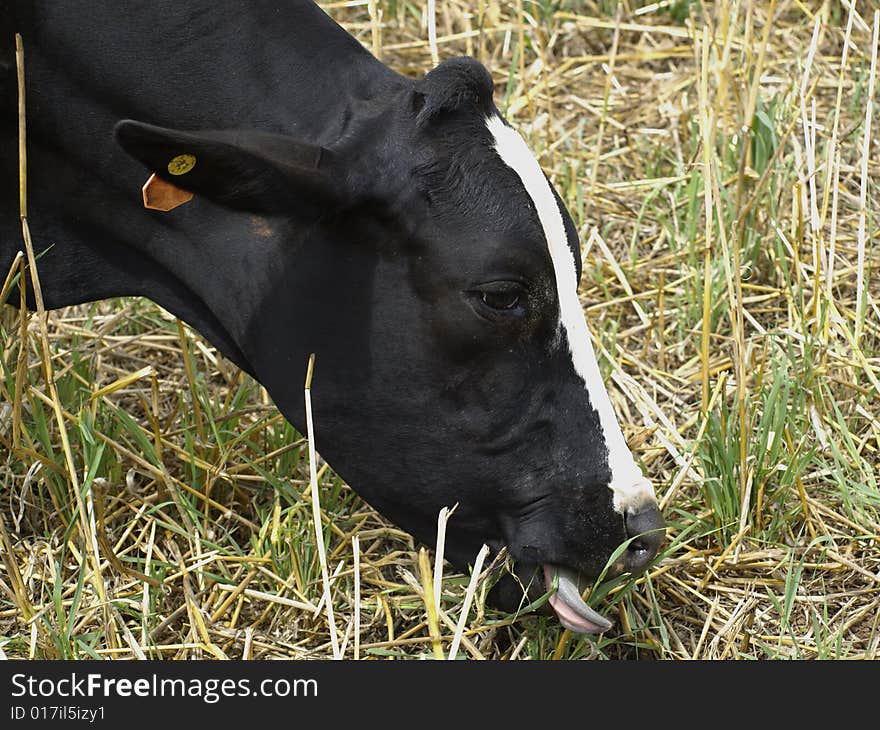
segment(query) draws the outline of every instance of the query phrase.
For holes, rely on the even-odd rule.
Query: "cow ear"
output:
[[[159,177],[175,186],[230,208],[261,214],[283,214],[312,217],[345,204],[344,176],[332,152],[322,147],[303,143],[285,136],[248,130],[230,130],[186,132],[151,125],[131,120],[122,120],[115,126],[115,137],[126,152],[144,164]]]

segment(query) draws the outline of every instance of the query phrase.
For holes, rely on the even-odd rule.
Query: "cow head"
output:
[[[465,569],[485,542],[497,552],[506,545],[515,570],[495,585],[492,601],[509,611],[554,588],[550,603],[565,625],[577,631],[600,631],[611,625],[579,598],[583,583],[604,571],[613,552],[629,541],[609,572],[640,572],[662,544],[663,526],[652,487],[629,452],[603,384],[578,296],[580,249],[573,221],[521,137],[502,118],[493,103],[491,76],[470,58],[443,63],[417,83],[402,79],[382,96],[356,102],[338,140],[322,145],[257,131],[180,132],[125,120],[116,129],[122,146],[160,176],[213,205],[259,217],[273,245],[255,239],[250,256],[272,256],[252,297],[235,305],[248,311],[237,345],[284,415],[303,429],[302,381],[309,353],[318,358],[312,390],[317,447],[340,474],[375,508],[422,540],[432,542],[440,508],[459,505],[447,528],[446,556]],[[188,170],[169,170],[168,162],[187,154]]]

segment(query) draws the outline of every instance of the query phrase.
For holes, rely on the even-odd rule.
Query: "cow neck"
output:
[[[238,344],[256,305],[251,300],[273,283],[272,270],[291,242],[281,240],[281,223],[229,211],[199,199],[166,214],[142,209],[140,188],[151,172],[127,156],[113,140],[112,127],[123,117],[180,129],[252,128],[287,134],[309,143],[329,145],[348,132],[359,110],[403,78],[384,66],[310,0],[283,3],[159,2],[130,5],[97,0],[86,5],[46,2],[39,15],[46,19],[39,28],[25,27],[30,165],[30,219],[37,247],[53,247],[40,266],[45,291],[54,293],[51,308],[122,295],[145,295],[193,325],[243,367],[248,368]],[[101,35],[100,42],[76,43],[78,37],[93,38],[96,27],[118,29]],[[10,217],[10,233],[8,240],[18,240]],[[68,61],[75,45],[77,63]]]

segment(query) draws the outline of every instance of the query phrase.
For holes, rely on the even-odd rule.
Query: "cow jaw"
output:
[[[600,615],[583,601],[578,585],[578,577],[577,573],[567,568],[545,564],[544,569],[545,586],[552,592],[548,601],[565,628],[578,633],[601,633],[611,628],[612,622]],[[553,590],[554,574],[556,578],[556,588]]]

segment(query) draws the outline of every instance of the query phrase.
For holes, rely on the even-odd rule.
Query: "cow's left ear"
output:
[[[332,152],[323,147],[306,144],[282,135],[246,130],[231,130],[187,132],[164,128],[124,119],[115,126],[115,137],[126,152],[143,163],[159,177],[177,187],[231,208],[261,214],[282,214],[315,216],[346,203],[345,176]]]

